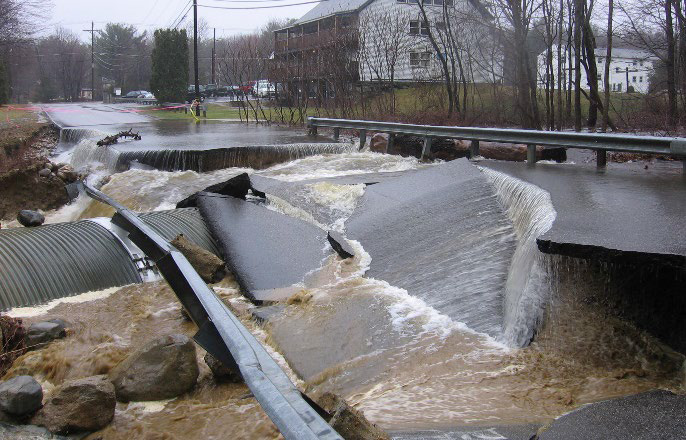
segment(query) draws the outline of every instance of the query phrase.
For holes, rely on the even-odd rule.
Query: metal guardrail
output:
[[[194,337],[195,341],[227,366],[239,369],[245,382],[266,413],[286,439],[298,440],[303,439],[342,439],[308,402],[263,347],[204,282],[182,254],[131,211],[99,191],[78,181],[77,188],[96,200],[114,207],[117,211],[111,222],[127,231],[131,240],[153,260],[187,312],[199,329]]]
[[[341,128],[356,129],[360,131],[360,149],[365,145],[367,131],[389,133],[389,145],[391,145],[395,134],[410,134],[424,137],[423,159],[430,153],[431,138],[450,138],[472,140],[471,150],[472,157],[479,155],[479,141],[501,142],[527,145],[527,162],[535,163],[535,149],[536,145],[595,150],[598,154],[598,166],[605,166],[606,151],[619,151],[639,153],[670,155],[683,160],[686,169],[686,138],[672,137],[643,136],[620,134],[565,132],[513,129],[448,126],[435,126],[372,121],[320,118],[309,117],[308,126],[311,133],[316,134],[318,127],[334,128],[334,137],[338,138]]]

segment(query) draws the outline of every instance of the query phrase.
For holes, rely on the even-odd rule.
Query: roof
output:
[[[375,0],[321,0],[318,4],[299,19],[294,22],[290,27],[295,26],[334,15],[358,11]],[[471,5],[483,16],[490,19],[492,16],[486,7],[482,4],[480,0],[468,0]]]
[[[612,58],[628,58],[641,60],[652,59],[658,58],[650,52],[640,49],[626,48],[617,48],[613,47],[611,52]],[[596,47],[595,52],[596,56],[605,56],[606,52],[606,47]]]
[[[294,25],[301,24],[333,15],[348,12],[352,12],[356,11],[372,0],[322,0],[312,9],[295,22]]]

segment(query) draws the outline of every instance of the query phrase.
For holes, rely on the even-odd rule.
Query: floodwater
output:
[[[431,307],[416,294],[365,275],[373,258],[355,241],[356,258],[344,261],[331,256],[292,299],[286,302],[284,311],[260,327],[250,319],[250,306],[231,277],[213,288],[267,347],[299,387],[314,396],[327,391],[339,393],[381,428],[398,431],[535,423],[542,424],[585,403],[660,388],[681,392],[683,357],[591,300],[607,287],[593,266],[568,258],[542,256],[530,242],[549,228],[555,215],[545,191],[524,186],[500,173],[483,170],[508,217],[517,242],[501,297],[506,301],[503,325],[513,327],[512,338],[479,332]],[[71,378],[107,373],[126,355],[155,336],[177,332],[191,336],[196,329],[181,317],[179,304],[165,282],[121,288],[87,302],[61,304],[39,316],[26,317],[28,323],[48,317],[62,317],[74,325],[68,338],[19,358],[7,376],[32,373],[48,388]],[[114,424],[90,438],[177,438],[187,440],[213,438],[276,438],[278,433],[244,385],[214,383],[202,359],[203,349],[197,348],[202,373],[195,391],[167,402],[118,404]],[[289,182],[371,173],[398,172],[431,167],[412,158],[351,151],[342,153],[311,155],[261,169],[229,168],[204,173],[135,168],[109,176],[104,167],[91,180],[102,184],[102,191],[136,211],[169,209],[193,192],[246,171]],[[267,207],[317,225],[342,230],[365,191],[363,186],[316,182],[303,184],[294,199],[304,201],[296,206],[281,198],[271,197]],[[110,207],[80,197],[74,204],[48,215],[48,222],[112,215]],[[530,346],[518,348],[517,338],[534,338]],[[487,261],[489,254],[469,256]],[[15,315],[26,316],[30,312],[17,310]]]

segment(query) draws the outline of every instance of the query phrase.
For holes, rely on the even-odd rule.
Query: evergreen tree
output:
[[[4,60],[0,56],[0,105],[5,104],[9,101],[9,87],[7,74]]]
[[[152,72],[150,86],[152,92],[160,102],[184,102],[188,85],[188,59],[189,53],[186,30],[160,29],[154,32],[155,45],[152,52]]]

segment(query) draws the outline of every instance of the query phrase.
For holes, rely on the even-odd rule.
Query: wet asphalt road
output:
[[[686,262],[686,180],[677,167],[670,171],[665,169],[647,170],[637,166],[614,164],[603,171],[590,166],[539,163],[532,167],[524,163],[484,161],[479,164],[531,183],[549,192],[557,215],[552,228],[539,239],[539,248],[547,252],[579,257],[595,256],[606,259],[643,260],[656,259],[683,266]]]
[[[98,130],[106,134],[112,134],[130,129],[141,134],[141,141],[124,140],[116,145],[119,151],[162,150],[201,150],[250,146],[331,142],[331,140],[320,136],[315,138],[308,136],[305,130],[296,130],[292,128],[231,122],[206,120],[202,119],[197,122],[189,116],[187,120],[159,120],[136,111],[141,107],[128,104],[78,103],[71,104],[54,104],[43,106],[44,110],[55,124],[63,128],[85,128]]]

